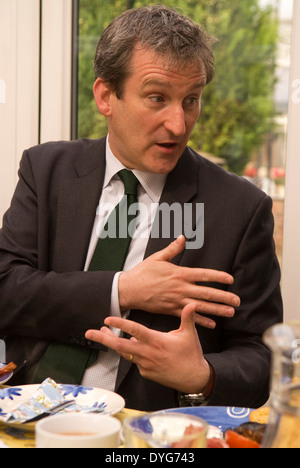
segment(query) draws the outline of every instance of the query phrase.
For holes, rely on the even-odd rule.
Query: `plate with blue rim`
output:
[[[56,384],[59,389],[63,399],[68,400],[75,400],[75,404],[85,409],[91,408],[91,413],[94,409],[98,414],[108,415],[106,414],[114,415],[122,411],[125,405],[124,399],[116,393],[104,389],[74,385]],[[21,421],[7,421],[7,417],[15,410],[33,398],[42,386],[38,384],[20,386],[6,387],[0,390],[0,422],[4,423],[10,426],[21,429],[24,431],[31,431],[35,429],[35,424],[29,422],[23,425]]]
[[[13,372],[11,372],[2,376],[0,376],[0,385],[4,385],[6,383],[12,378],[13,374]],[[7,364],[1,363],[0,364],[0,369],[5,367],[6,365]]]
[[[241,425],[250,421],[250,414],[254,410],[250,408],[234,407],[201,406],[199,407],[195,407],[173,408],[166,411],[176,412],[198,416],[207,422],[207,424],[211,426],[216,427],[223,433],[227,430],[236,428]]]

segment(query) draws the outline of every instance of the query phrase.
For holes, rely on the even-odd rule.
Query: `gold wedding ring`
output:
[[[133,362],[133,356],[134,355],[130,354],[129,361],[132,362]]]

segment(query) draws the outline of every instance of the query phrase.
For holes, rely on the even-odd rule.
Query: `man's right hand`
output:
[[[226,317],[233,317],[235,313],[235,308],[240,306],[240,298],[234,294],[229,292],[205,286],[198,285],[195,283],[218,283],[226,285],[232,285],[235,279],[227,273],[214,270],[183,267],[172,264],[172,259],[182,252],[185,246],[185,236],[181,236],[166,248],[152,255],[130,270],[121,273],[119,280],[119,301],[121,310],[139,309],[156,314],[165,314],[180,317],[184,307],[191,303],[197,305],[195,323],[207,328],[215,328],[215,322],[210,318],[201,316],[201,313],[211,315]]]

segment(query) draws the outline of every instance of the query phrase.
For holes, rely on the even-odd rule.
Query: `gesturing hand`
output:
[[[114,350],[123,357],[135,363],[138,367],[140,373],[144,378],[152,380],[166,386],[185,393],[201,393],[209,381],[210,371],[209,365],[205,359],[195,326],[195,316],[196,304],[189,304],[182,310],[180,329],[165,333],[150,329],[135,322],[117,317],[108,317],[104,323],[109,327],[117,328],[130,335],[131,339],[122,338],[117,336],[107,327],[103,327],[100,331],[92,330],[86,331],[86,338],[104,345]]]
[[[215,322],[209,318],[201,316],[200,313],[218,316],[231,317],[236,313],[234,308],[240,305],[240,298],[232,293],[215,288],[198,285],[195,283],[218,283],[230,286],[234,281],[233,277],[227,273],[214,270],[183,267],[172,264],[172,259],[182,252],[185,246],[185,236],[180,236],[177,240],[171,243],[167,248],[154,254],[129,271],[122,272],[119,279],[119,298],[121,310],[140,309],[152,313],[171,315],[181,317],[182,309],[187,305],[193,303],[197,306],[195,320],[197,324],[209,328],[215,328]]]

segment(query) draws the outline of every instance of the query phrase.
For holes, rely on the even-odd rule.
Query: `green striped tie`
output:
[[[138,200],[137,193],[139,182],[131,171],[125,170],[121,170],[118,174],[124,185],[124,196],[120,202],[111,213],[106,223],[96,246],[93,257],[90,264],[89,271],[121,271],[125,262],[132,237],[135,229],[137,212]],[[81,383],[86,368],[92,365],[97,359],[98,351],[79,346],[53,342],[48,347],[42,359],[34,379],[34,383],[40,383],[48,377],[50,377],[57,382],[62,383],[78,385]]]

